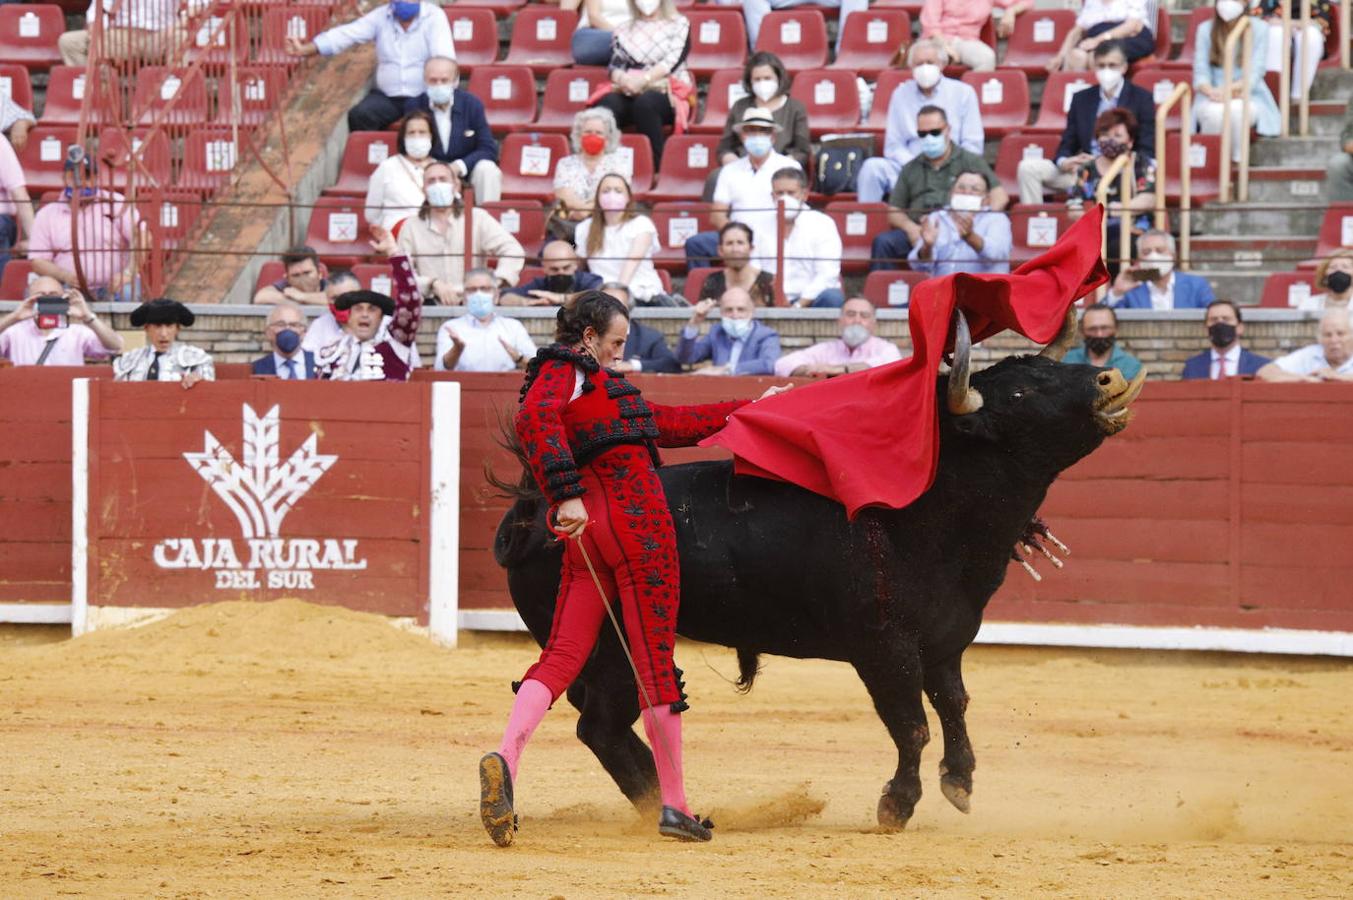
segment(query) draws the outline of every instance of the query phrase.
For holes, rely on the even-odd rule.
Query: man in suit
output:
[[[406,103],[405,114],[417,109],[429,111],[435,121],[431,158],[449,164],[463,181],[468,180],[474,189],[474,199],[477,204],[498,201],[502,193],[502,173],[497,164],[498,146],[491,132],[482,101],[459,86],[459,71],[456,61],[445,57],[431,57],[423,67],[427,91]]]
[[[661,332],[645,325],[631,317],[622,361],[613,366],[617,371],[673,374],[681,372],[681,366],[666,343]],[[617,282],[605,283],[601,290],[626,304],[627,308],[633,309],[633,300],[626,286]]]
[[[1128,60],[1121,42],[1110,40],[1098,45],[1094,51],[1094,74],[1099,86],[1086,88],[1074,94],[1067,115],[1067,122],[1054,160],[1038,159],[1022,159],[1017,169],[1021,204],[1042,204],[1045,190],[1062,195],[1073,185],[1077,168],[1098,156],[1098,143],[1093,132],[1098,115],[1111,108],[1122,107],[1132,112],[1140,125],[1134,149],[1137,153],[1154,161],[1155,139],[1155,106],[1152,93],[1127,81]]]
[[[300,346],[306,329],[306,319],[299,305],[289,300],[283,300],[275,305],[268,314],[265,335],[272,352],[252,362],[252,374],[275,376],[284,380],[313,380],[315,376],[314,354]]]
[[[1204,321],[1212,348],[1186,360],[1181,376],[1185,380],[1220,379],[1236,376],[1253,376],[1271,360],[1240,347],[1244,327],[1241,309],[1231,301],[1222,299],[1213,301],[1207,306]]]
[[[677,348],[677,360],[685,366],[708,360],[713,364],[695,371],[699,374],[718,375],[773,375],[775,362],[780,354],[780,340],[777,331],[754,320],[755,305],[749,293],[741,288],[728,288],[719,300],[720,321],[703,337],[699,332],[714,304],[714,300],[701,300],[693,309],[692,317],[682,331]]]
[[[1211,284],[1203,277],[1175,270],[1176,244],[1172,234],[1154,229],[1145,232],[1139,239],[1137,245],[1138,258],[1134,265],[1120,272],[1106,298],[1108,304],[1119,309],[1146,309],[1159,310],[1182,309],[1205,309],[1215,298]]]
[[[502,305],[561,306],[573,295],[582,291],[602,289],[603,279],[594,273],[579,270],[579,260],[572,244],[562,240],[552,240],[543,247],[541,262],[545,274],[506,290],[502,295]]]

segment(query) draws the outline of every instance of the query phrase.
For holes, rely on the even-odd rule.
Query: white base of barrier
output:
[[[0,605],[0,623],[17,624],[69,624],[72,620],[72,609],[70,604],[9,603]]]

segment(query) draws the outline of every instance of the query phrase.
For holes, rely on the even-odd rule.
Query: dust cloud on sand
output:
[[[935,716],[922,770],[925,794],[906,833],[880,833],[873,810],[897,757],[859,682],[845,664],[770,658],[751,696],[740,696],[699,660],[732,672],[731,651],[684,643],[677,652],[689,675],[693,707],[685,717],[688,790],[695,809],[716,819],[716,841],[702,846],[666,844],[630,808],[573,733],[577,717],[565,702],[554,709],[526,754],[517,796],[523,828],[513,849],[494,849],[478,823],[476,760],[495,743],[511,702],[510,687],[536,653],[525,636],[465,636],[461,649],[448,651],[364,614],[286,601],[262,605],[230,603],[188,610],[153,624],[56,643],[0,638],[0,882],[5,896],[521,896],[1180,897],[1353,897],[1353,667],[1342,661],[978,647],[968,654],[969,722],[978,762],[970,816],[952,809],[938,792],[939,728]]]

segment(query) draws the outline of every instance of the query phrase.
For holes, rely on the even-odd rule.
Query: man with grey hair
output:
[[[1320,320],[1316,343],[1308,345],[1277,359],[1261,368],[1256,375],[1262,380],[1273,382],[1353,381],[1353,328],[1347,307],[1326,309]]]
[[[922,107],[935,106],[945,111],[950,130],[949,137],[953,143],[979,156],[983,155],[985,138],[977,94],[971,86],[961,81],[943,76],[943,69],[951,60],[942,42],[932,39],[923,39],[912,44],[908,56],[912,79],[898,86],[889,99],[883,156],[868,159],[862,164],[858,179],[858,197],[861,202],[880,202],[889,195],[904,165],[923,153],[937,157],[945,151],[941,134],[918,134],[917,117]]]
[[[1205,309],[1215,298],[1212,286],[1205,278],[1176,270],[1176,241],[1170,233],[1154,229],[1145,232],[1138,240],[1136,250],[1138,258],[1134,264],[1120,272],[1106,300],[1112,306],[1119,309],[1146,309],[1159,310],[1182,309]]]
[[[429,112],[434,122],[431,158],[449,164],[462,180],[471,183],[476,203],[495,202],[502,198],[502,172],[498,165],[499,148],[494,138],[481,99],[460,87],[460,70],[455,60],[442,56],[433,56],[424,65],[425,92],[406,104],[405,115],[417,109]]]
[[[272,307],[268,314],[264,334],[272,352],[255,360],[252,365],[252,374],[275,376],[284,380],[311,380],[315,378],[315,362],[313,352],[303,349],[302,340],[306,330],[306,318],[299,304],[289,300],[283,300]]]
[[[467,271],[464,283],[467,314],[447,321],[437,332],[435,369],[439,371],[483,372],[505,372],[525,367],[536,354],[536,345],[520,320],[503,315],[497,311],[498,281],[491,269],[480,267]]]

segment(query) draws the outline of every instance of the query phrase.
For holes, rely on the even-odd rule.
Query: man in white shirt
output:
[[[772,199],[777,205],[783,202],[785,207],[786,233],[784,248],[785,267],[783,289],[787,301],[793,307],[841,307],[846,300],[841,289],[840,268],[842,242],[834,220],[824,213],[807,208],[808,184],[806,174],[798,167],[777,170],[772,177]],[[776,258],[772,254],[768,271],[775,272]]]
[[[467,314],[446,322],[437,332],[435,369],[439,371],[483,372],[505,372],[524,368],[535,355],[537,347],[521,321],[497,313],[498,283],[493,272],[485,268],[474,268],[467,273],[464,284]]]
[[[325,55],[333,56],[361,43],[375,42],[377,62],[374,88],[348,114],[349,131],[381,131],[404,115],[406,103],[425,92],[424,67],[429,58],[439,56],[454,59],[455,53],[449,22],[439,4],[416,0],[391,0],[352,22],[329,29],[308,42],[294,37],[287,37],[287,50],[295,56]]]
[[[716,182],[710,219],[715,230],[694,235],[684,244],[689,268],[709,267],[717,255],[719,230],[731,220],[744,223],[753,230],[753,245],[764,255],[751,261],[764,269],[764,256],[768,247],[773,261],[776,232],[776,215],[771,183],[773,174],[785,168],[802,168],[797,161],[773,150],[774,133],[780,129],[768,110],[752,106],[747,109],[741,121],[733,129],[741,138],[748,154],[722,167]]]
[[[1258,377],[1265,381],[1286,382],[1353,381],[1353,333],[1348,308],[1326,309],[1321,319],[1318,334],[1318,343],[1309,345],[1277,359],[1259,370]]]
[[[176,50],[181,36],[178,20],[179,0],[93,0],[86,13],[86,28],[64,33],[57,38],[57,45],[64,65],[83,67],[87,66],[91,33],[96,17],[103,17],[104,38],[103,55],[111,61],[161,62]]]
[[[257,375],[271,375],[283,380],[306,380],[315,378],[315,362],[313,353],[302,348],[302,338],[306,330],[306,319],[300,305],[290,300],[282,300],[268,313],[265,329],[265,337],[272,352],[253,361],[252,372]]]

